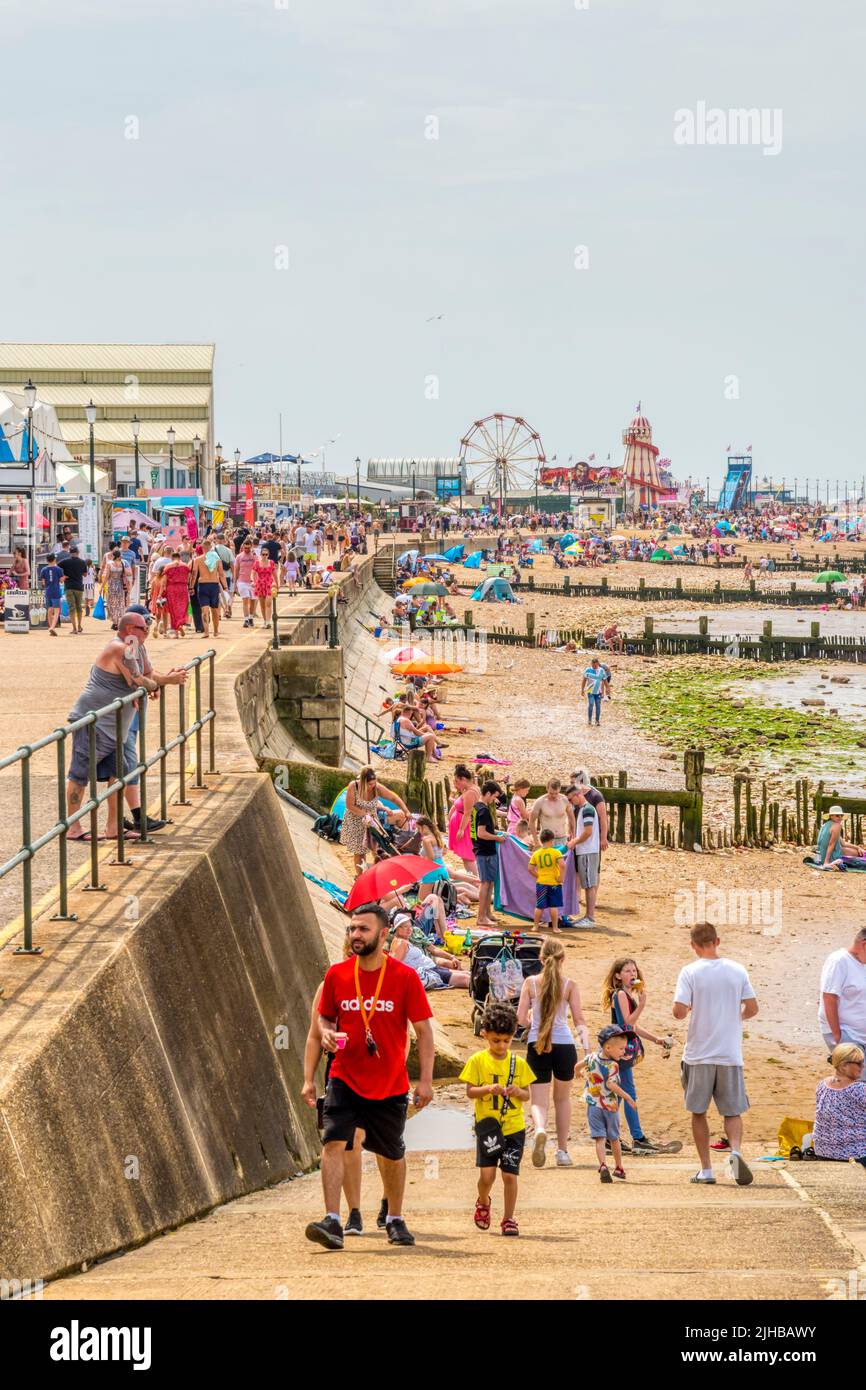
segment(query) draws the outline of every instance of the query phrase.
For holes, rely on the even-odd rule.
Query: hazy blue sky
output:
[[[285,448],[309,451],[338,432],[327,466],[347,470],[355,456],[453,454],[472,419],[497,410],[524,415],[541,433],[547,453],[621,457],[620,435],[639,397],[678,476],[720,477],[726,445],[753,445],[758,474],[860,478],[866,470],[862,441],[863,287],[863,0],[590,0],[582,10],[571,0],[285,0],[13,0],[0,0],[5,55],[1,130],[6,170],[3,227],[6,273],[0,337],[11,340],[216,341],[216,430],[227,451],[277,448],[277,411],[283,411]],[[676,145],[673,113],[698,106],[782,110],[782,152],[768,157],[759,146]],[[574,268],[577,245],[588,247],[589,268]],[[725,399],[726,377],[738,377],[739,399]],[[124,138],[130,115],[141,123],[138,140]],[[425,398],[427,377],[438,377],[439,399]],[[278,247],[288,246],[289,269],[275,268]],[[430,115],[439,120],[438,140],[424,138]]]

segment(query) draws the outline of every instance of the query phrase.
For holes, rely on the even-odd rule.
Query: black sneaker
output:
[[[620,1139],[621,1151],[624,1153],[631,1153],[633,1150],[629,1142],[622,1138]],[[606,1153],[612,1153],[612,1149],[610,1141],[606,1139],[605,1146]]]
[[[320,1221],[308,1224],[305,1231],[306,1238],[331,1250],[342,1250],[344,1246],[343,1229],[340,1223],[332,1217],[327,1216]]]
[[[148,817],[147,822],[147,831],[149,834],[162,829],[170,822],[166,820]],[[124,828],[135,833],[139,833],[141,829],[141,817],[133,815],[132,819],[124,819]]]
[[[350,1236],[361,1235],[363,1232],[363,1226],[361,1214],[358,1209],[352,1209],[349,1214],[344,1230],[344,1236]]]
[[[380,1208],[377,1216],[376,1223],[378,1229],[385,1229],[387,1223],[388,1207],[387,1198],[383,1197],[381,1201]]]
[[[657,1146],[645,1136],[635,1140],[633,1146],[633,1151],[635,1155],[646,1154],[653,1154],[658,1152]]]
[[[388,1240],[390,1244],[409,1246],[415,1245],[415,1238],[408,1229],[403,1218],[395,1217],[386,1224]]]

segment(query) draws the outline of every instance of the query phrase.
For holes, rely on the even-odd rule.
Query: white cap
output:
[[[829,807],[827,814],[830,816],[843,816],[844,812],[841,806],[838,805],[834,805]]]

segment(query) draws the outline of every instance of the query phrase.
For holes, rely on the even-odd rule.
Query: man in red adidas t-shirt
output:
[[[323,1150],[321,1168],[326,1211],[324,1220],[307,1225],[306,1237],[331,1249],[342,1249],[344,1241],[339,1209],[346,1148],[358,1128],[365,1132],[364,1148],[376,1154],[387,1203],[387,1233],[390,1244],[413,1245],[414,1240],[401,1215],[407,1168],[403,1135],[407,1116],[409,1083],[406,1067],[408,1023],[412,1023],[417,1037],[420,1078],[412,1099],[418,1109],[431,1101],[434,1052],[430,1005],[417,973],[384,953],[389,923],[387,912],[376,903],[355,910],[348,931],[351,953],[348,959],[330,967],[325,977],[319,1007],[322,1046],[333,1054],[324,1104]]]

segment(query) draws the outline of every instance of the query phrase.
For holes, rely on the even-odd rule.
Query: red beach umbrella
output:
[[[376,901],[391,892],[421,880],[431,870],[431,861],[418,855],[402,855],[381,860],[361,873],[355,882],[345,902],[345,907],[349,912],[359,905]]]

